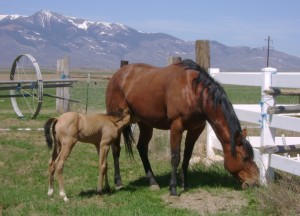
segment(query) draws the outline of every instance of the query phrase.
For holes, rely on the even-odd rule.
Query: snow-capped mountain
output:
[[[93,22],[83,19],[73,17],[69,17],[53,12],[42,10],[30,16],[10,15],[0,15],[0,67],[9,67],[17,55],[24,53],[30,53],[36,58],[41,67],[55,67],[57,59],[61,58],[65,55],[69,55],[71,60],[71,67],[100,68],[118,68],[121,60],[127,60],[132,63],[135,62],[142,62],[162,66],[167,64],[167,58],[171,56],[180,56],[183,58],[195,58],[195,42],[187,42],[167,34],[161,33],[146,33],[140,32],[123,24],[100,22]],[[219,67],[223,70],[247,70],[260,69],[265,66],[266,58],[266,51],[261,49],[252,49],[248,47],[229,47],[215,41],[211,41],[211,61],[212,67]],[[300,58],[291,56],[280,52],[272,51],[271,56],[271,66],[280,69],[287,69],[292,70],[296,68],[300,69]]]

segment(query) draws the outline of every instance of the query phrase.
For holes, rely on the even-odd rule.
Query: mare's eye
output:
[[[243,156],[242,158],[243,162],[244,162],[248,161],[248,157],[247,156]]]

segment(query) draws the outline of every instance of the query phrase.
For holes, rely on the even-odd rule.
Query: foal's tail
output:
[[[133,130],[132,132],[131,124],[130,124],[124,128],[123,131],[122,131],[125,144],[126,150],[130,157],[131,156],[133,159],[133,152],[132,148],[134,141]]]
[[[49,150],[50,149],[52,149],[53,143],[53,139],[51,135],[51,125],[53,130],[54,130],[56,122],[57,122],[57,118],[51,118],[47,120],[44,126],[44,133]]]

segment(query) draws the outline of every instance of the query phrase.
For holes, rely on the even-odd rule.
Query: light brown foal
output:
[[[110,147],[119,136],[123,128],[130,124],[130,116],[127,109],[119,116],[114,116],[101,114],[85,115],[74,112],[67,112],[56,118],[52,118],[48,119],[44,126],[44,130],[46,139],[49,149],[51,149],[54,141],[54,147],[52,155],[49,161],[48,167],[49,181],[48,196],[52,196],[53,190],[54,173],[56,171],[59,187],[59,191],[60,197],[62,197],[64,201],[69,201],[64,189],[63,178],[63,170],[64,164],[71,152],[73,148],[78,141],[94,144],[96,146],[99,157],[99,179],[97,192],[102,193],[104,189],[109,190],[109,185],[107,175],[107,157]],[[103,186],[103,181],[105,178],[105,189]],[[52,127],[52,136],[50,132]]]

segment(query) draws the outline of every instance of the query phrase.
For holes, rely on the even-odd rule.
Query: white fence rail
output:
[[[267,111],[268,107],[275,105],[275,100],[273,96],[265,94],[264,91],[271,88],[300,88],[300,72],[280,73],[274,68],[263,68],[261,72],[219,72],[219,69],[210,69],[211,75],[219,82],[223,84],[250,86],[261,86],[261,102],[258,104],[237,104],[233,105],[236,113],[240,121],[253,123],[259,125],[261,129],[261,133],[260,136],[250,136],[249,140],[254,148],[255,160],[259,167],[260,173],[260,180],[263,185],[274,178],[274,169],[276,169],[300,176],[300,161],[299,156],[295,158],[291,158],[275,154],[261,154],[258,148],[267,145],[293,145],[300,144],[300,137],[275,137],[276,128],[291,131],[300,132],[300,118],[293,117],[281,114],[268,114]],[[207,157],[213,159],[215,155],[213,148],[222,150],[221,145],[209,124],[208,123],[207,142]]]

